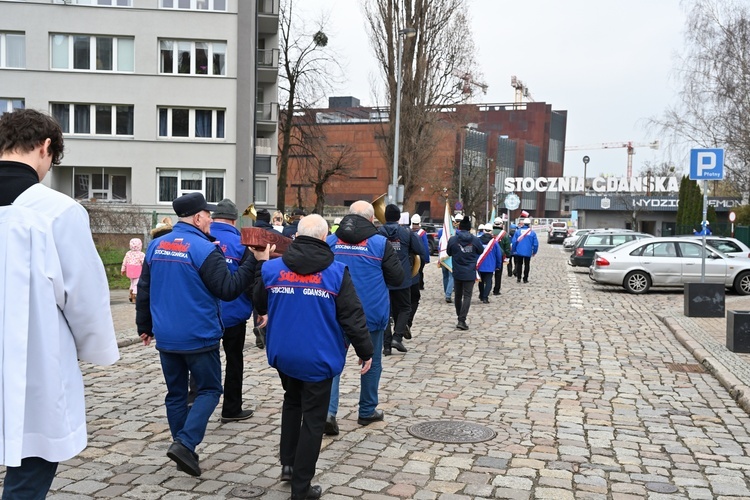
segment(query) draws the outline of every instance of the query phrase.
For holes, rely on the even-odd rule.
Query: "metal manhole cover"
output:
[[[497,434],[494,430],[481,425],[459,421],[430,421],[412,425],[406,429],[413,436],[418,438],[436,442],[449,443],[475,443],[487,441],[493,439]]]
[[[673,372],[696,373],[706,373],[702,365],[693,363],[665,363],[668,369]]]
[[[266,491],[264,488],[255,486],[239,486],[230,491],[230,495],[234,497],[241,498],[256,498],[262,496]]]

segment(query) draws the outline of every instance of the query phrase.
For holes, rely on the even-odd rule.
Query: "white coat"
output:
[[[78,360],[103,365],[113,364],[119,356],[109,302],[109,292],[104,268],[93,243],[86,210],[72,199],[41,184],[36,184],[20,194],[12,206],[0,207],[0,433],[0,465],[19,466],[22,458],[37,456],[54,463],[72,458],[85,448],[87,441],[83,380]]]

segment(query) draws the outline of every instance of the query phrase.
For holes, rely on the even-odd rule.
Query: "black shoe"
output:
[[[196,477],[201,475],[201,471],[199,465],[199,460],[198,455],[192,452],[179,441],[174,441],[170,446],[167,452],[167,456],[177,464],[178,469],[191,475]]]
[[[499,291],[495,291],[497,292],[493,292],[493,295],[497,296],[501,294],[501,292]]]
[[[221,423],[226,423],[245,420],[250,418],[254,414],[253,410],[248,409],[246,410],[242,410],[237,414],[233,416],[229,417],[221,416]]]
[[[392,349],[389,347],[384,347],[383,352],[383,356],[390,356],[392,353]]]
[[[518,280],[517,278],[517,283],[520,283],[521,281],[520,277]]]
[[[451,297],[446,297],[445,299],[446,303],[451,303],[453,302]]]
[[[310,486],[306,494],[304,495],[298,495],[292,494],[292,500],[315,499],[319,499],[322,495],[322,491],[321,486],[317,485],[313,485],[315,486]]]
[[[398,351],[403,353],[407,352],[407,348],[401,343],[403,342],[393,339],[391,342],[391,347],[396,349]]]
[[[384,419],[384,411],[376,409],[370,416],[366,417],[359,417],[357,421],[359,425],[365,426],[371,423],[385,420]]]
[[[524,283],[528,283],[529,282],[528,279],[524,279],[523,281]]]
[[[255,344],[257,348],[261,349],[265,349],[265,328],[254,327],[253,332],[255,336]]]
[[[403,338],[408,340],[412,339],[412,336],[410,328],[412,328],[411,327],[407,325],[406,328],[406,330],[403,336]]]
[[[280,481],[284,482],[288,482],[292,480],[293,471],[293,467],[290,465],[282,465],[281,470],[281,472]]]
[[[482,303],[487,304],[491,303],[490,302],[488,299],[484,299],[483,298]]]
[[[462,330],[468,330],[469,328],[465,321],[458,321],[456,328]]]
[[[326,420],[325,424],[324,433],[326,435],[334,436],[339,434],[339,428],[337,424],[336,417],[332,415],[329,415]]]

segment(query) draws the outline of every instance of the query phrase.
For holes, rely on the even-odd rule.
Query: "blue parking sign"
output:
[[[722,180],[724,177],[724,149],[692,149],[690,155],[690,166],[689,179],[694,180]]]

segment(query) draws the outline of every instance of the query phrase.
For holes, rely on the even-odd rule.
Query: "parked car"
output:
[[[439,243],[437,237],[438,229],[443,227],[439,225],[432,223],[422,223],[420,227],[426,231],[428,240],[429,247],[429,251],[430,255],[438,255],[438,247]]]
[[[564,250],[570,251],[574,247],[577,240],[582,236],[592,231],[589,229],[575,229],[569,236],[564,239],[562,245]]]
[[[566,222],[552,222],[548,229],[547,239],[547,243],[559,242],[563,242],[567,236],[567,232],[568,230]]]
[[[579,238],[574,247],[569,260],[571,266],[589,267],[593,261],[595,253],[605,251],[627,242],[647,238],[653,238],[650,234],[634,232],[629,230],[612,229],[591,231]]]
[[[727,255],[735,257],[741,257],[750,258],[750,247],[739,240],[731,237],[715,236],[706,236],[706,244],[714,248]],[[701,241],[703,236],[697,236],[691,235],[685,237]]]
[[[589,273],[591,279],[602,284],[623,286],[629,293],[640,294],[648,292],[652,286],[681,286],[689,282],[700,282],[704,248],[700,242],[692,238],[672,237],[661,237],[642,240],[605,251],[597,252]],[[750,259],[729,256],[707,245],[705,252],[705,283],[722,283],[741,295],[750,295]]]

